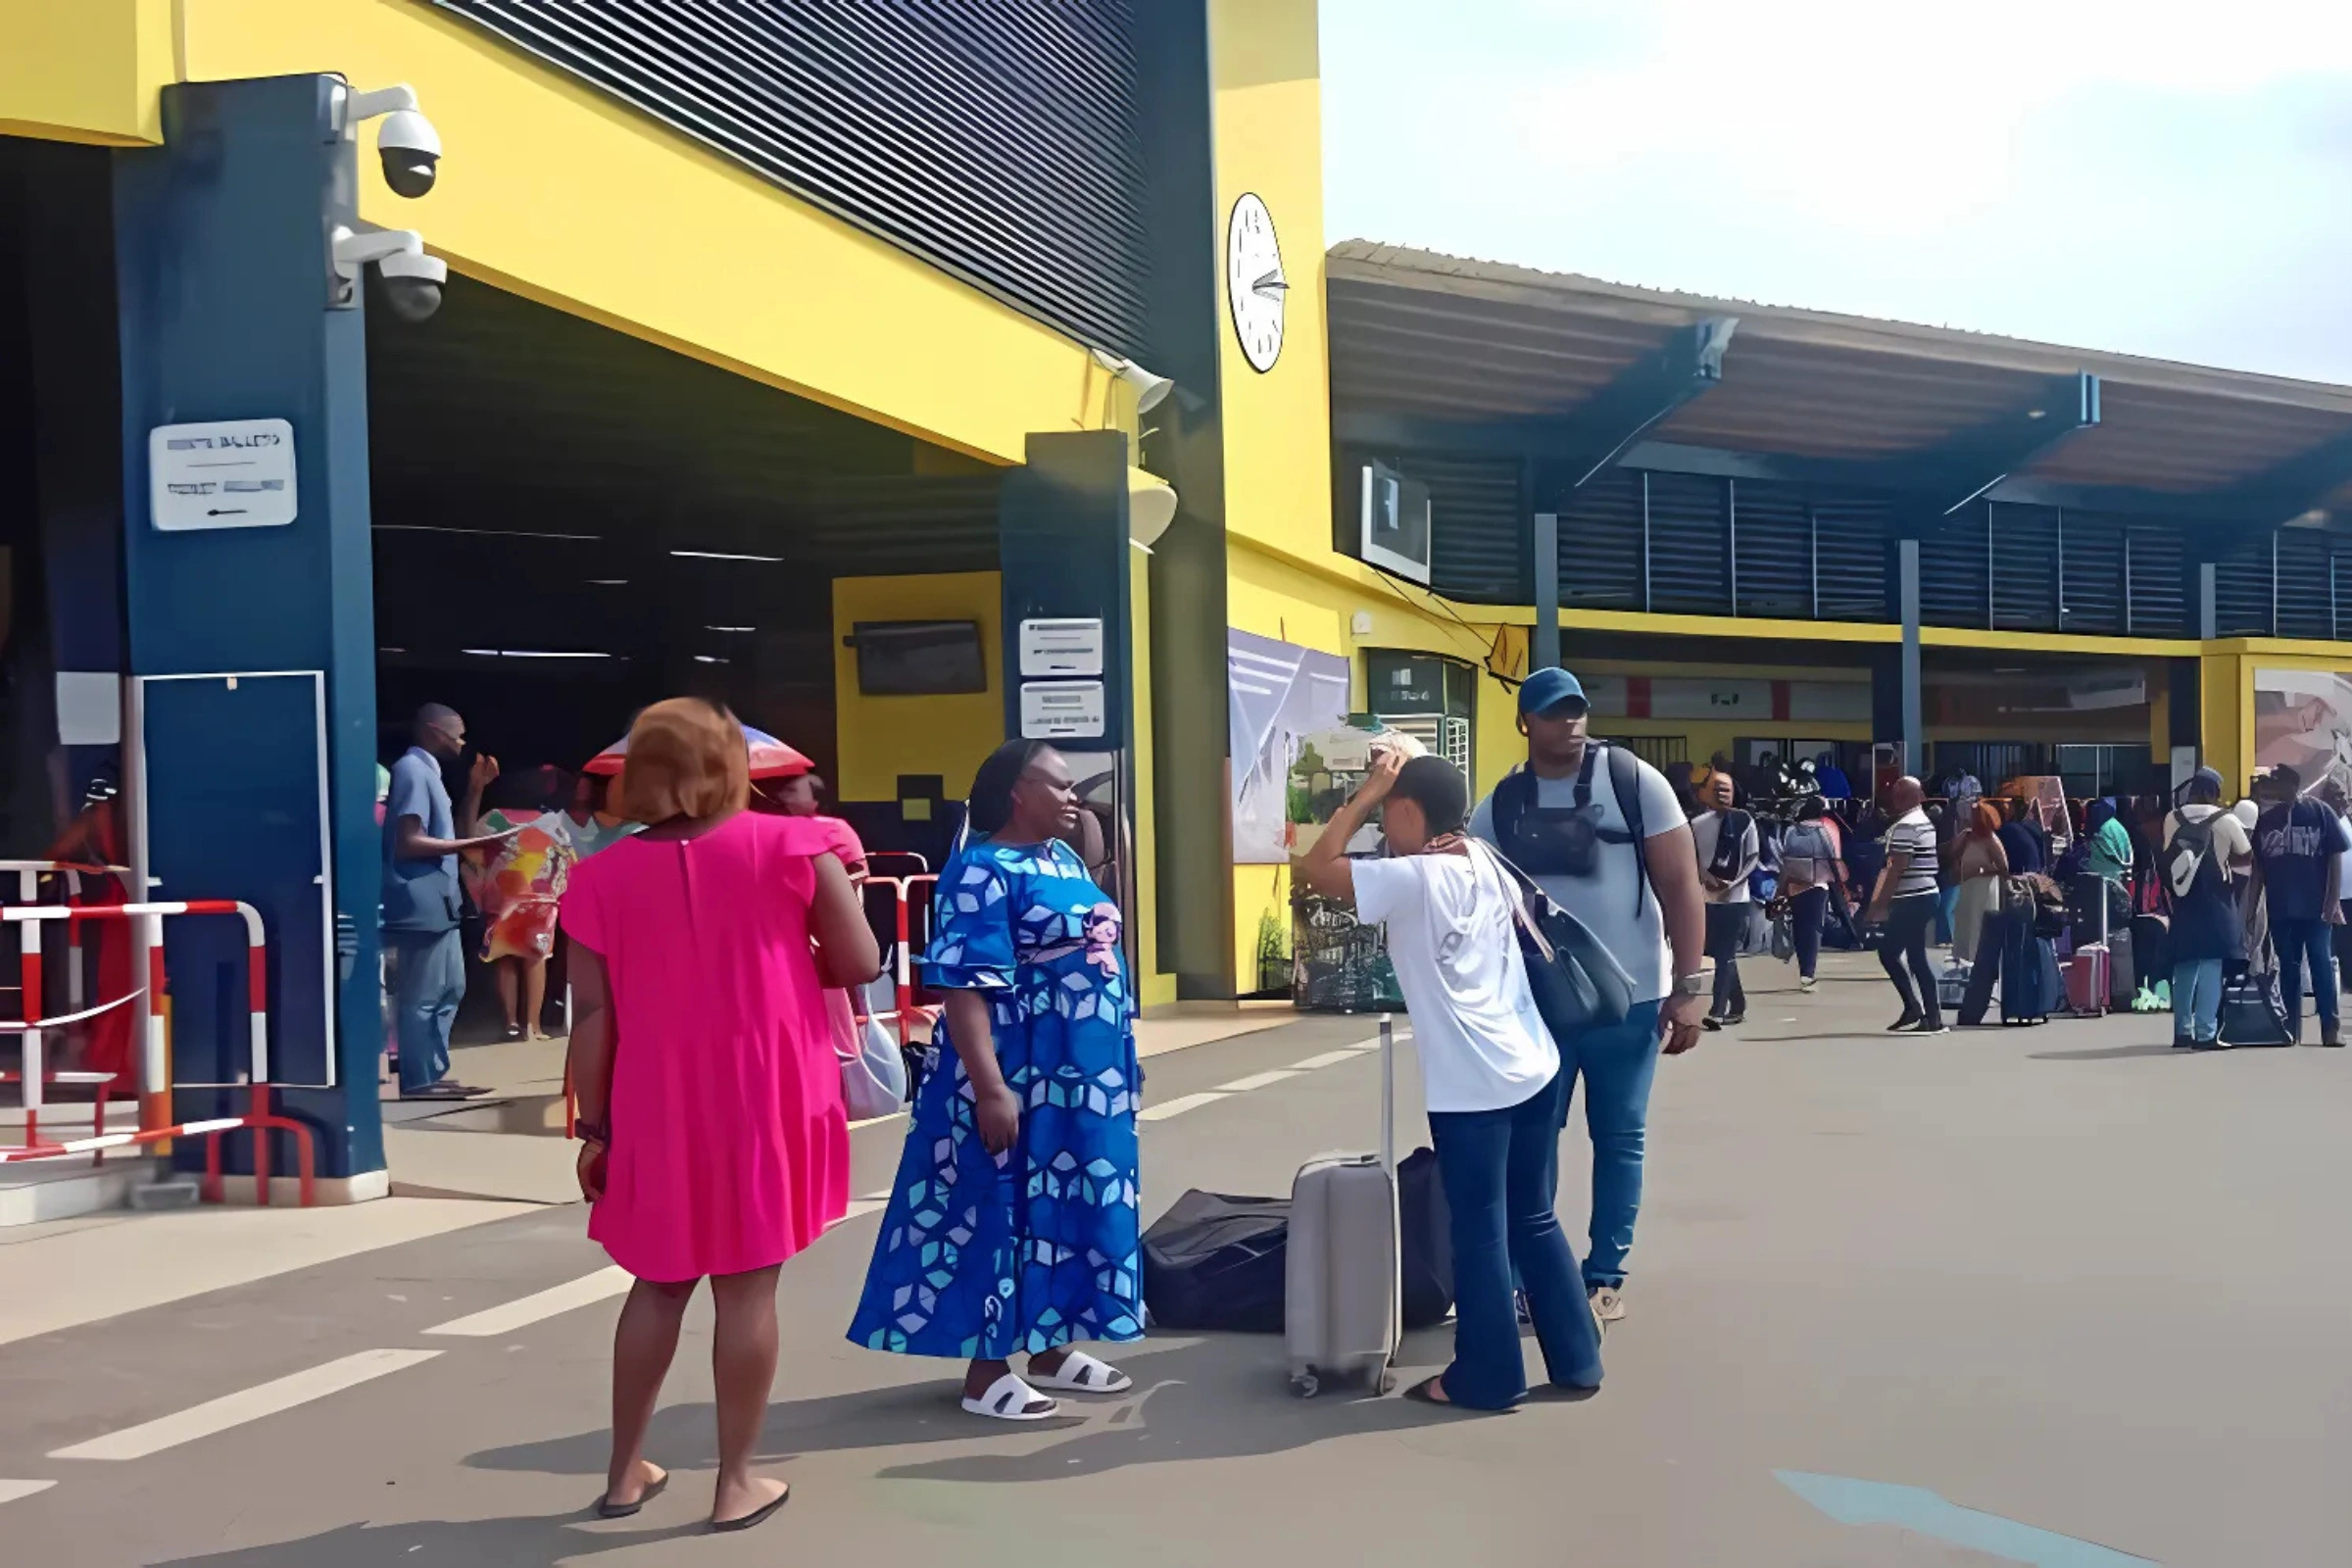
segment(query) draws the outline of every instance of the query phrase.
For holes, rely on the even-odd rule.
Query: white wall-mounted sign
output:
[[[1045,618],[1022,620],[1019,624],[1019,675],[1024,678],[1066,676],[1101,676],[1104,668],[1104,622],[1099,618]]]
[[[1025,739],[1089,739],[1102,737],[1105,731],[1105,693],[1102,681],[1084,680],[1076,681],[1030,681],[1020,687],[1021,737]]]
[[[158,426],[149,432],[151,518],[157,530],[172,531],[288,525],[295,520],[297,501],[294,439],[290,423],[282,417]]]

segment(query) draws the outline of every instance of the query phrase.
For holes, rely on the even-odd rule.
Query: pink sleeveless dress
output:
[[[676,843],[628,838],[576,866],[562,904],[562,924],[574,940],[601,955],[609,971],[616,1034],[606,1191],[591,1212],[589,1232],[628,1273],[653,1281],[677,1281],[773,1266],[808,1245],[847,1211],[849,1139],[824,996],[811,956],[808,920],[816,857],[828,851],[827,835],[810,821],[745,811],[698,839]]]

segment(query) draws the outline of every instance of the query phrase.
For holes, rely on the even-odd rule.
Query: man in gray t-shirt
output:
[[[1676,1054],[1696,1045],[1709,991],[1703,964],[1705,906],[1690,828],[1666,779],[1646,761],[1588,739],[1589,705],[1580,682],[1565,669],[1534,670],[1519,691],[1519,724],[1529,743],[1529,764],[1507,777],[1474,809],[1469,831],[1498,848],[1598,937],[1632,978],[1634,1006],[1625,1022],[1557,1041],[1570,1093],[1581,1074],[1594,1157],[1591,1247],[1583,1271],[1595,1310],[1605,1321],[1623,1316],[1621,1290],[1640,1199],[1647,1099],[1660,1049]],[[1592,832],[1588,865],[1572,866],[1555,854],[1561,825],[1581,815]],[[1630,822],[1639,816],[1642,852],[1637,855]],[[1620,794],[1621,781],[1634,797],[1631,813]]]
[[[448,1080],[450,1030],[466,991],[457,857],[466,849],[503,840],[511,834],[457,837],[457,814],[442,777],[442,762],[465,754],[465,722],[455,710],[429,703],[416,715],[412,747],[392,765],[383,825],[382,929],[394,963],[394,1025],[403,1099],[466,1099],[486,1092]],[[481,793],[499,774],[495,759],[477,755],[468,776],[462,820],[470,828],[479,821]]]

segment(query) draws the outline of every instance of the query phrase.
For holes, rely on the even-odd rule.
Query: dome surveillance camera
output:
[[[362,270],[372,263],[382,279],[385,303],[402,320],[414,323],[427,319],[439,309],[448,272],[446,262],[424,253],[420,234],[414,230],[372,230],[361,232],[339,226],[333,234],[333,266],[341,282],[334,308],[347,309],[355,305]]]
[[[396,317],[412,324],[430,318],[441,306],[447,273],[446,263],[438,258],[404,251],[382,257],[376,264],[382,283],[385,301]]]
[[[443,145],[433,124],[420,113],[413,109],[400,109],[385,115],[378,135],[378,149],[386,182],[395,193],[406,198],[421,197],[433,188]]]

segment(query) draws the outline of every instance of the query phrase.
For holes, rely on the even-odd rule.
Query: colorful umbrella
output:
[[[763,731],[746,725],[744,729],[749,747],[749,775],[756,780],[793,777],[812,770],[813,764],[805,755]],[[586,762],[583,771],[591,775],[613,776],[621,773],[627,751],[627,740],[625,736]]]

